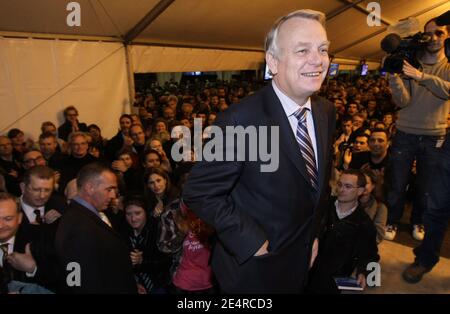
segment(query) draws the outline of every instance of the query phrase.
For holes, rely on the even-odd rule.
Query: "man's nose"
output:
[[[313,50],[309,55],[308,62],[313,65],[321,65],[322,63],[322,58],[319,52]]]

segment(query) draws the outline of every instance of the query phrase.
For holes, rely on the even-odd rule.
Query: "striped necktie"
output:
[[[2,266],[3,270],[0,269],[3,273],[4,281],[7,283],[11,281],[13,277],[13,272],[11,267],[9,263],[7,262],[8,252],[9,243],[4,243],[0,245],[0,248],[3,252],[2,262]]]
[[[306,169],[311,183],[315,191],[318,191],[318,172],[316,164],[314,149],[312,143],[311,139],[308,132],[307,125],[307,120],[306,120],[309,109],[305,107],[302,107],[293,114],[298,120],[296,135],[296,139],[300,147],[301,153],[306,165]]]
[[[9,243],[2,243],[4,244],[0,244],[0,248],[3,252],[2,263],[3,267],[5,265],[6,259],[8,255],[8,249]]]

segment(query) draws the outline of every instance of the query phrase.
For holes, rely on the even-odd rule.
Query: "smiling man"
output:
[[[273,172],[261,172],[261,165],[266,164],[265,160],[249,161],[249,152],[244,156],[245,160],[234,158],[227,161],[199,161],[193,169],[184,188],[183,201],[201,218],[216,229],[219,239],[213,252],[212,267],[222,290],[227,293],[299,293],[303,291],[308,270],[315,258],[318,247],[317,237],[323,223],[323,208],[329,192],[327,176],[331,165],[332,134],[335,127],[335,114],[334,105],[313,95],[319,89],[326,75],[329,63],[328,51],[329,43],[324,26],[325,17],[323,13],[310,10],[301,10],[290,13],[276,21],[266,38],[266,60],[274,77],[272,83],[250,96],[241,100],[238,106],[232,106],[226,111],[218,115],[215,124],[223,129],[225,138],[230,135],[228,126],[257,127],[278,127],[277,135],[272,131],[258,135],[259,145],[265,144],[272,151],[279,148],[279,167]],[[224,152],[236,155],[236,148],[224,139]],[[252,143],[249,138],[245,143],[248,148]]]

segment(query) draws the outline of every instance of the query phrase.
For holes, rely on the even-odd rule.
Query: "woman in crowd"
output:
[[[171,256],[160,251],[156,245],[158,236],[156,220],[152,219],[148,219],[143,197],[137,196],[131,196],[125,202],[125,215],[128,226],[125,233],[125,239],[130,250],[130,256],[133,266],[135,274],[135,278],[139,286],[140,291],[152,294],[165,293],[170,280],[170,275],[169,271],[171,264]]]
[[[175,216],[175,220],[180,230],[186,234],[183,244],[183,248],[179,264],[174,274],[172,281],[172,293],[178,294],[182,293],[193,294],[213,294],[217,292],[214,286],[212,269],[209,264],[211,250],[210,237],[214,232],[213,228],[209,226],[197,217],[191,210],[181,203],[180,210]]]
[[[167,172],[160,168],[153,168],[145,174],[147,200],[149,205],[148,210],[148,216],[158,221],[158,232],[157,243],[159,250],[165,253],[172,254],[173,258],[173,266],[176,266],[184,236],[177,227],[174,221],[174,216],[179,207],[179,191],[175,186],[171,185],[171,182]]]

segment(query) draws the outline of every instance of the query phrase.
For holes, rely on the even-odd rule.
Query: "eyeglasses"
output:
[[[43,160],[44,158],[41,156],[39,156],[39,157],[27,159],[28,160],[24,160],[24,163],[29,164],[36,163]]]
[[[351,189],[360,188],[360,186],[354,186],[350,184],[344,184],[341,182],[337,182],[337,187],[339,188],[343,188],[347,190]]]
[[[431,36],[436,35],[437,37],[441,37],[445,35],[445,32],[441,30],[437,30],[433,32],[426,32],[425,35],[427,35]]]
[[[70,145],[77,146],[85,146],[89,144],[86,142],[82,142],[80,143],[73,143]]]

